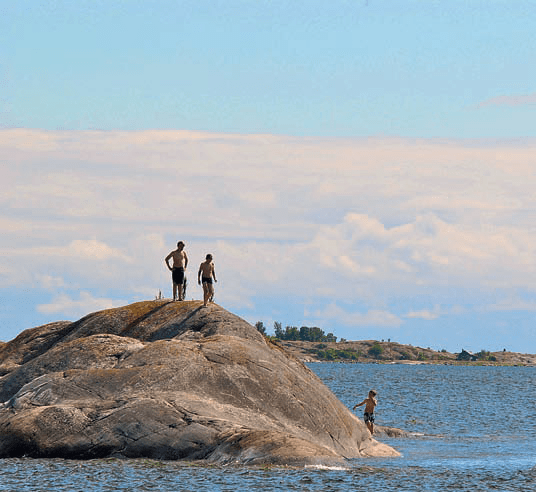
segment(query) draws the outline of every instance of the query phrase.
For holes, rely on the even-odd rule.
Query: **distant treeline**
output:
[[[303,326],[299,328],[295,326],[287,326],[283,329],[281,322],[274,322],[274,337],[280,340],[297,341],[326,342],[336,342],[338,338],[331,333],[326,335],[323,330],[317,327],[311,327]],[[264,335],[267,335],[263,321],[258,321],[255,325],[258,331]]]

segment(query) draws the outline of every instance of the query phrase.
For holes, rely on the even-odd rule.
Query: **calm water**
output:
[[[536,420],[534,379],[536,368],[512,367],[465,367],[319,363],[309,365],[343,402],[350,407],[363,399],[370,388],[378,390],[377,423],[403,428],[415,434],[410,439],[381,439],[401,451],[403,458],[354,460],[341,469],[308,468],[296,470],[235,467],[204,467],[191,464],[145,460],[106,460],[82,461],[15,459],[0,460],[0,490],[109,491],[240,491],[244,490],[303,491],[417,490],[436,491],[532,491],[536,490]]]

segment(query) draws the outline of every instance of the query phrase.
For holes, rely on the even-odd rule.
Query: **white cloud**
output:
[[[41,274],[37,276],[38,280],[42,287],[46,289],[54,289],[66,287],[66,284],[63,278],[50,275],[45,275]]]
[[[353,273],[354,274],[374,274],[376,270],[372,267],[363,267],[347,255],[343,255],[338,258],[340,265],[344,271]]]
[[[95,239],[91,239],[89,240],[75,240],[71,242],[67,248],[67,252],[72,255],[80,257],[86,260],[99,260],[99,261],[116,258],[128,261],[130,261],[127,255],[123,254],[119,249],[113,248],[102,242]]]
[[[429,320],[434,320],[440,317],[441,313],[439,307],[435,307],[433,310],[429,310],[425,309],[416,311],[410,311],[403,317],[407,318],[411,318]]]
[[[396,315],[387,311],[381,310],[369,310],[363,313],[359,312],[350,312],[343,309],[334,302],[324,308],[314,311],[313,318],[324,321],[329,320],[333,323],[357,327],[365,326],[398,327],[402,324],[402,320]]]
[[[489,106],[515,106],[536,105],[536,92],[527,94],[502,95],[488,99],[477,104],[478,109]]]
[[[162,260],[180,238],[186,241],[190,260],[191,295],[200,296],[195,289],[196,268],[207,252],[213,253],[221,282],[217,287],[218,300],[238,309],[254,309],[255,298],[312,299],[323,305],[333,298],[345,305],[352,303],[366,307],[353,314],[334,309],[325,312],[348,325],[378,324],[396,326],[414,319],[449,315],[448,304],[458,302],[455,293],[460,289],[471,293],[474,305],[488,305],[490,301],[478,300],[481,292],[499,288],[526,291],[529,298],[536,292],[536,194],[536,140],[497,141],[423,140],[392,138],[344,139],[297,138],[266,135],[236,135],[173,131],[122,132],[51,132],[21,130],[0,130],[2,177],[0,181],[0,286],[26,286],[38,278],[41,286],[76,291],[117,293],[117,297],[157,294],[159,288],[168,296],[172,284]],[[441,304],[441,311],[404,308],[407,315],[391,314],[390,303],[426,295],[428,305]]]
[[[42,304],[37,306],[37,310],[42,313],[66,316],[76,319],[81,317],[91,312],[122,306],[128,302],[124,300],[120,300],[103,298],[95,298],[90,292],[81,291],[78,299],[74,299],[65,294],[58,295],[53,301],[47,304]]]
[[[536,301],[528,301],[514,298],[510,298],[501,300],[493,304],[487,305],[482,308],[483,311],[527,311],[532,312],[536,311]]]

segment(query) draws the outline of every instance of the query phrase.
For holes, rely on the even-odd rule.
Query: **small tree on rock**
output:
[[[255,327],[261,334],[266,335],[266,329],[262,321],[258,321],[255,325]]]
[[[383,349],[379,342],[374,342],[372,346],[369,348],[368,353],[370,356],[378,360],[383,352]]]
[[[282,327],[282,323],[276,321],[275,323],[274,321],[274,329],[275,337],[281,340],[284,338],[284,333],[285,333]]]

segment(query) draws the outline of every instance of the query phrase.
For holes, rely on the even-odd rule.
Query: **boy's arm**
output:
[[[356,404],[353,408],[354,411],[356,407],[361,406],[366,403],[367,400],[366,399],[361,402],[362,403]]]
[[[215,271],[214,264],[212,267],[212,275],[215,282],[217,282]]]
[[[198,282],[199,286],[201,284],[201,280],[202,266],[200,265],[198,273]]]
[[[186,269],[188,264],[188,257],[185,251],[183,252],[184,254],[184,269]]]
[[[169,253],[165,259],[165,262],[169,270],[173,270],[172,269],[169,264],[169,260],[172,256],[172,251],[170,254]]]

